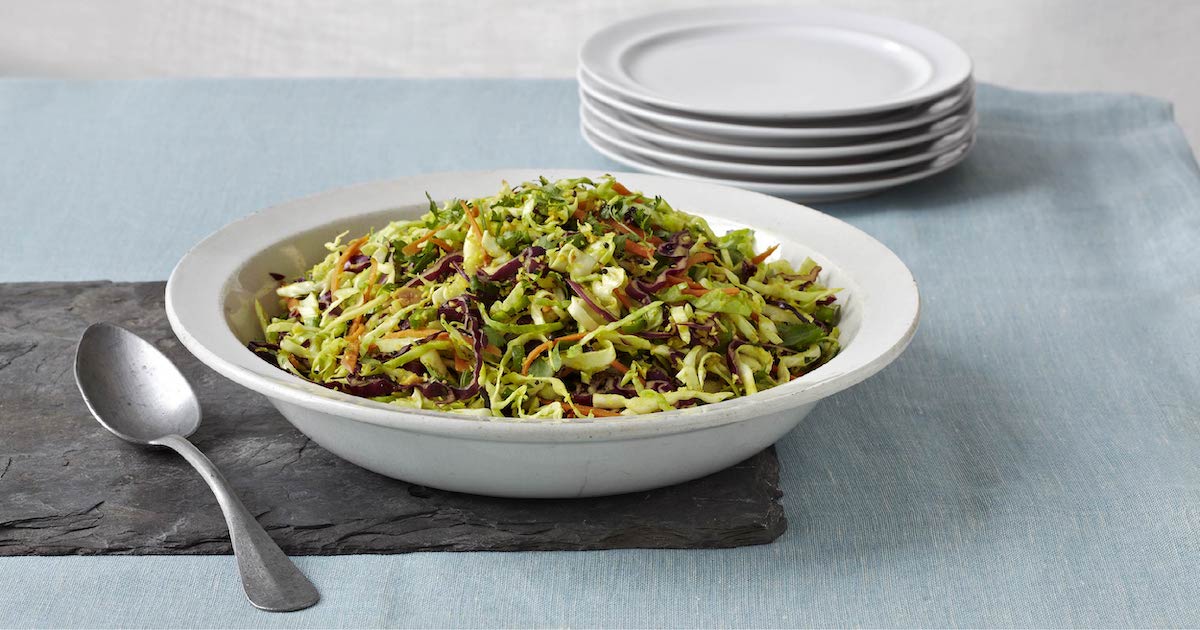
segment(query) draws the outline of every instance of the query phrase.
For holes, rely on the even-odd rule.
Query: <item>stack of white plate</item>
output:
[[[931,30],[897,20],[851,12],[808,8],[729,7],[666,12],[616,23],[594,34],[581,48],[579,74],[582,135],[597,151],[621,163],[646,172],[712,181],[806,201],[841,199],[868,194],[931,176],[962,162],[974,142],[976,123],[971,60],[959,46]]]

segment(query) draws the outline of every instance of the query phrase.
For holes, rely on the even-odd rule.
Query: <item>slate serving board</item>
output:
[[[292,428],[264,398],[218,376],[191,356],[170,332],[163,306],[164,283],[0,283],[0,555],[127,554],[227,554],[232,552],[219,508],[201,478],[174,453],[130,446],[105,432],[90,416],[75,387],[72,368],[75,345],[87,324],[109,320],[139,333],[165,352],[188,376],[201,399],[205,421],[192,439],[228,477],[239,496],[287,553],[301,555],[487,550],[573,550],[626,548],[717,548],[769,543],[785,531],[776,455],[771,448],[736,466],[706,478],[660,490],[604,498],[571,500],[509,500],[445,492],[383,477],[337,458]]]

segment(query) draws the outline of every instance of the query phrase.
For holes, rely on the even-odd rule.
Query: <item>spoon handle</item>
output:
[[[313,585],[282,551],[232,491],[226,480],[212,462],[187,439],[177,435],[170,435],[151,442],[173,449],[185,458],[203,477],[216,496],[226,519],[244,590],[249,600],[256,607],[271,612],[290,612],[310,607],[319,600],[319,593]]]

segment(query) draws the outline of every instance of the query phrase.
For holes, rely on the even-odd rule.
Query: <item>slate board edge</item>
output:
[[[681,523],[664,518],[659,529],[626,527],[611,535],[583,523],[553,523],[557,539],[537,539],[538,534],[520,530],[530,521],[479,518],[490,516],[489,509],[504,517],[504,510],[486,506],[486,500],[473,507],[469,496],[442,492],[442,506],[453,512],[464,503],[480,511],[454,523],[447,542],[425,545],[413,540],[397,540],[399,547],[372,548],[359,545],[337,546],[309,544],[312,530],[324,526],[296,525],[309,530],[305,536],[288,537],[290,525],[271,524],[270,518],[260,519],[291,555],[303,555],[406,553],[416,551],[462,551],[587,550],[629,548],[724,548],[773,542],[788,528],[781,501],[777,458],[772,448],[731,469],[752,470],[755,478],[742,481],[763,510],[749,520],[743,513],[725,523],[738,525],[731,529],[695,527],[676,529]],[[166,323],[161,306],[163,282],[127,283],[93,282],[0,284],[0,290],[11,298],[0,302],[0,310],[11,316],[24,300],[58,296],[58,311],[35,310],[36,317],[0,318],[0,374],[10,378],[24,366],[16,365],[4,375],[3,370],[45,342],[57,351],[34,367],[56,366],[73,354],[74,341],[88,322],[107,320],[122,323],[144,334],[148,333],[175,354],[176,363],[197,362],[180,347]],[[139,531],[116,545],[91,542],[91,547],[83,544],[88,533],[109,511],[103,494],[93,495],[94,501],[77,501],[73,508],[42,514],[23,514],[5,502],[20,492],[21,483],[8,474],[9,478],[0,477],[0,556],[47,555],[223,555],[231,553],[225,528],[210,528],[196,540],[171,539],[169,535]],[[17,447],[6,450],[0,438],[0,460],[7,457],[4,472],[9,473],[16,459],[31,459]],[[71,390],[62,399],[78,408],[73,384],[59,372],[58,391]],[[71,428],[96,427],[91,419],[73,418]],[[218,380],[266,404],[265,399],[217,376]],[[41,528],[55,531],[40,542],[28,534]],[[426,497],[412,490],[421,487],[403,483],[414,497]],[[699,495],[703,498],[728,500],[728,495]],[[214,517],[205,507],[199,515],[211,521]],[[8,410],[13,412],[13,393],[6,402]],[[394,535],[412,537],[411,529]],[[195,500],[213,502],[208,494]],[[376,537],[387,539],[391,535],[385,532]],[[371,475],[352,465],[344,463],[355,470]],[[53,492],[42,496],[54,500]]]

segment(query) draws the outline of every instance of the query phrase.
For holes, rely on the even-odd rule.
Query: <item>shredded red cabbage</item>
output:
[[[353,395],[370,398],[391,395],[405,390],[405,388],[383,375],[377,375],[365,377],[351,374],[344,382],[332,381],[326,384],[327,387]]]
[[[739,373],[736,357],[736,352],[737,348],[747,343],[734,337],[730,342],[725,352],[728,367],[732,375],[738,375]]]
[[[532,246],[525,249],[518,255],[502,265],[490,274],[481,269],[476,273],[479,278],[487,281],[498,282],[510,280],[523,267],[532,273],[545,267],[545,263],[538,259],[545,255],[546,251],[542,246]]]
[[[563,276],[566,282],[577,296],[578,295],[590,308],[609,322],[613,322],[618,321],[616,317],[612,315],[609,311],[596,304],[592,298],[584,288],[576,282],[568,277]]]
[[[681,230],[672,234],[665,242],[658,246],[657,250],[657,254],[666,258],[674,259],[687,257],[694,242],[693,238],[689,232],[685,230]]]
[[[343,266],[343,271],[356,272],[354,273],[360,272],[368,267],[371,259],[370,257],[362,254],[355,254],[346,261]]]
[[[424,283],[435,282],[440,280],[453,271],[452,266],[463,261],[463,255],[457,252],[446,255],[437,261],[425,272],[415,277],[403,286],[410,287],[419,286]]]

